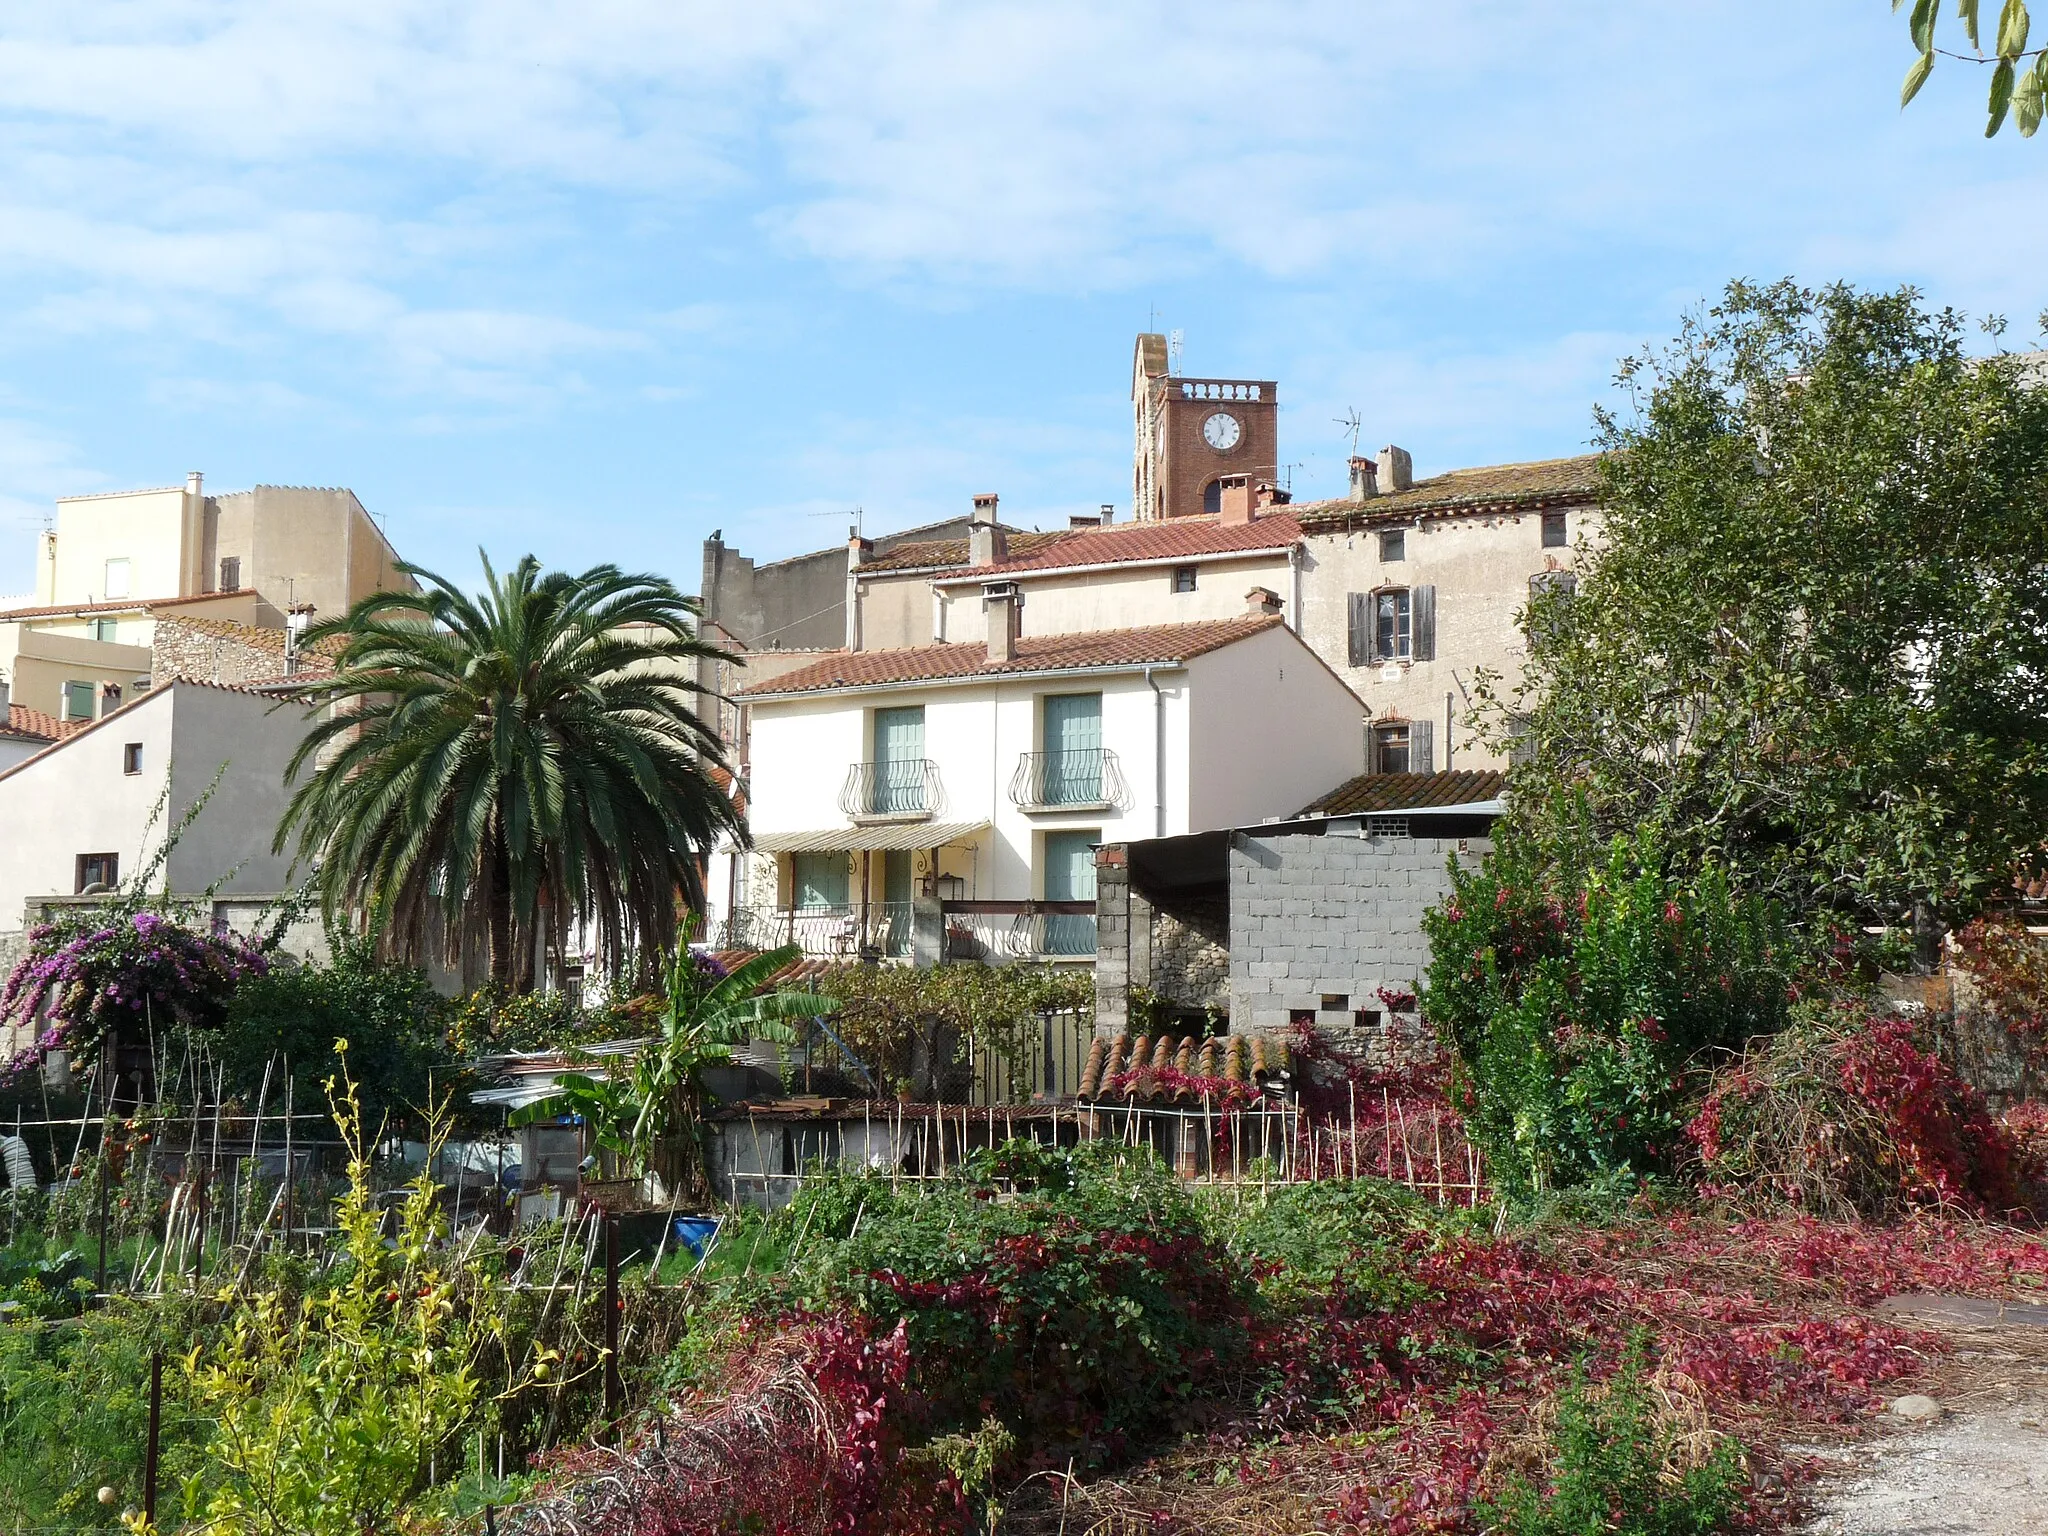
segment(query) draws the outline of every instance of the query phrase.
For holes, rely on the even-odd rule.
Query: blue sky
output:
[[[1937,302],[2009,314],[2024,346],[2048,297],[2048,140],[1982,139],[1982,74],[1947,62],[1907,114],[1894,105],[1911,50],[1885,0],[1803,0],[1798,6],[1480,3],[785,3],[104,0],[0,11],[0,592],[30,586],[32,535],[57,494],[174,483],[195,467],[219,490],[262,482],[353,486],[411,559],[467,575],[478,548],[578,567],[604,558],[694,584],[707,531],[767,559],[837,542],[855,505],[875,532],[960,511],[983,489],[1026,525],[1129,498],[1128,354],[1147,322],[1184,332],[1187,371],[1280,380],[1283,454],[1300,495],[1335,493],[1347,448],[1336,419],[1355,408],[1368,442],[1408,446],[1419,471],[1578,451],[1618,355],[1669,335],[1679,315],[1737,275],[1920,285]]]

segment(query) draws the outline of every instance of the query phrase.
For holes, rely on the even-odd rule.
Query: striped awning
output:
[[[754,848],[766,853],[819,853],[849,851],[902,851],[927,850],[974,839],[989,829],[988,821],[968,823],[900,822],[801,832],[759,834],[755,837]]]

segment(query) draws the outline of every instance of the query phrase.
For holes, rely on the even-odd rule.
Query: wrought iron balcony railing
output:
[[[736,910],[720,926],[716,941],[726,948],[767,950],[795,943],[808,958],[852,960],[868,956],[900,958],[911,954],[912,904],[905,902],[870,903],[865,910],[855,905]]]
[[[1104,749],[1028,753],[1021,756],[1010,786],[1011,800],[1022,809],[1032,811],[1114,807],[1124,804],[1128,793],[1114,752]]]
[[[1030,901],[964,901],[943,903],[943,918],[946,929],[945,959],[1000,964],[1021,960],[1060,959],[1093,959],[1097,949],[1096,916],[1093,901],[1034,900]]]
[[[927,759],[858,762],[851,767],[840,796],[841,810],[854,820],[930,817],[943,807],[943,792],[936,762]]]

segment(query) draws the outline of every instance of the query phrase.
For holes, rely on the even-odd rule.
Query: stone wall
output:
[[[274,681],[286,675],[285,631],[207,619],[160,617],[156,620],[152,651],[152,676],[158,684],[177,678],[230,684]],[[324,670],[324,658],[317,663]]]
[[[1421,916],[1450,888],[1446,861],[1455,856],[1474,866],[1490,844],[1484,839],[1239,834],[1230,849],[1229,1007],[1233,1032],[1277,1032],[1296,1022],[1311,1022],[1326,1034],[1387,1059],[1408,1059],[1430,1047],[1411,1008],[1389,1005],[1412,995],[1428,967],[1429,953]]]
[[[1229,1008],[1229,928],[1227,904],[1221,900],[1202,905],[1185,907],[1174,912],[1153,908],[1150,915],[1150,988],[1163,1000],[1179,1007],[1226,1015]]]

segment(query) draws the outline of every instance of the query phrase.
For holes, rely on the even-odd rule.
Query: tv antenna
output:
[[[1304,467],[1304,461],[1294,461],[1280,466],[1283,489],[1291,490],[1291,483],[1292,469]]]
[[[1340,435],[1348,437],[1352,456],[1357,455],[1359,435],[1362,429],[1362,420],[1356,408],[1352,408],[1347,411],[1346,417],[1336,420],[1341,429]]]
[[[805,514],[810,517],[852,517],[853,527],[856,536],[864,536],[863,520],[865,515],[861,506],[849,510],[831,509]]]
[[[1171,373],[1178,374],[1181,356],[1184,349],[1185,332],[1180,329],[1173,329],[1168,335],[1169,369]]]

